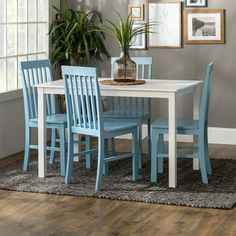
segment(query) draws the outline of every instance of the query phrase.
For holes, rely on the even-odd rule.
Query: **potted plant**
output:
[[[66,0],[64,9],[61,10],[54,6],[52,6],[57,12],[54,20],[50,28],[49,34],[51,37],[51,43],[50,58],[54,65],[68,64],[69,65],[90,65],[94,60],[102,60],[102,56],[106,56],[109,57],[109,54],[103,42],[104,38],[104,34],[102,29],[99,27],[102,23],[102,18],[100,13],[94,9],[87,12],[82,8],[77,11],[70,9],[67,0]]]
[[[107,19],[107,24],[104,25],[110,34],[115,40],[119,47],[121,51],[120,57],[114,62],[113,69],[113,79],[117,82],[132,82],[136,80],[136,67],[135,62],[132,61],[129,55],[129,50],[132,39],[136,36],[145,33],[150,32],[150,28],[155,23],[144,23],[135,28],[133,27],[134,21],[130,14],[129,13],[128,17],[124,20],[119,13],[117,13],[119,19],[119,23],[117,24],[113,23],[112,21]]]
[[[102,60],[103,56],[109,57],[109,54],[104,44],[105,35],[101,27],[102,23],[102,18],[100,13],[94,9],[90,11],[86,12],[82,7],[77,11],[69,8],[68,2],[69,1],[65,0],[64,9],[62,10],[58,9],[56,6],[52,6],[55,10],[57,12],[53,21],[50,28],[49,34],[51,37],[51,43],[50,58],[53,64],[56,73],[56,77],[61,78],[61,64],[72,65],[88,66],[93,65],[95,60]],[[59,106],[59,111],[65,111],[65,105],[64,96],[59,96],[58,100]]]

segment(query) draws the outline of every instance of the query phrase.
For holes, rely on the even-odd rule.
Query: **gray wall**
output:
[[[0,101],[0,159],[4,157],[8,156],[21,151],[24,149],[24,114],[23,101],[21,96],[20,96],[13,99],[6,101],[1,101],[1,98]]]
[[[208,0],[208,8],[217,9],[226,9],[225,27],[226,35],[226,44],[220,45],[185,45],[180,49],[164,49],[154,48],[143,51],[131,51],[131,55],[142,56],[152,56],[154,60],[153,69],[153,78],[172,79],[203,79],[206,66],[210,61],[215,61],[214,77],[210,104],[209,119],[209,126],[214,127],[236,128],[236,111],[235,107],[236,95],[235,91],[236,85],[236,67],[235,63],[236,55],[236,28],[235,30],[236,9],[235,0]],[[79,3],[91,7],[95,5],[102,14],[104,18],[108,18],[115,21],[117,18],[114,10],[120,12],[123,16],[127,15],[128,0],[96,0],[92,1],[80,0],[71,0],[73,7],[77,7]],[[178,116],[187,117],[191,115],[191,105],[192,99],[189,95],[179,99],[178,104]],[[160,116],[165,116],[167,111],[166,101],[153,101],[153,118]],[[106,44],[111,56],[119,56],[119,50],[112,39],[107,36]],[[110,62],[107,60],[98,66],[101,67],[103,76],[110,76]]]

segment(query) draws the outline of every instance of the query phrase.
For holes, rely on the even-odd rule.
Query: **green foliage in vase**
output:
[[[129,49],[132,39],[136,36],[145,33],[151,33],[151,27],[156,24],[152,22],[149,22],[141,24],[134,28],[134,21],[130,14],[126,19],[123,19],[119,13],[117,13],[119,19],[119,22],[120,23],[116,24],[110,20],[106,19],[106,20],[108,24],[103,25],[105,26],[105,27],[113,38],[114,38],[121,50],[125,52]]]
[[[105,38],[103,30],[101,28],[102,22],[102,18],[100,13],[94,9],[88,12],[81,8],[80,10],[76,11],[69,8],[67,0],[65,2],[65,6],[63,10],[58,9],[56,6],[52,6],[56,12],[55,18],[51,26],[49,34],[51,36],[52,46],[51,44],[50,58],[54,65],[58,63],[61,64],[76,65],[80,65],[82,66],[91,64],[91,61],[95,59],[98,60],[102,60],[102,56],[109,57],[109,54],[103,42]]]

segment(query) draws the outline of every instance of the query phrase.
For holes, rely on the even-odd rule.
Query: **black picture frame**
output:
[[[207,7],[208,5],[208,0],[185,0],[185,7],[190,8],[196,8]]]

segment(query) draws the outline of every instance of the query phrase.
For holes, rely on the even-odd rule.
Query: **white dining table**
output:
[[[168,100],[168,113],[169,135],[168,137],[169,141],[168,146],[169,144],[169,187],[174,189],[177,185],[177,150],[176,119],[176,101],[178,96],[187,93],[193,93],[193,118],[198,119],[199,115],[199,108],[201,92],[201,86],[203,82],[198,80],[169,80],[154,79],[150,80],[146,80],[144,84],[128,86],[108,85],[100,85],[100,92],[102,96],[142,97],[151,98],[164,98]],[[45,177],[47,173],[46,144],[46,134],[45,117],[46,113],[45,94],[64,94],[64,85],[63,80],[58,80],[47,83],[39,84],[37,85],[38,93],[38,160],[38,177]],[[193,163],[193,168],[197,170],[200,167],[197,159]],[[101,78],[98,80],[105,79],[109,79],[107,78]]]

